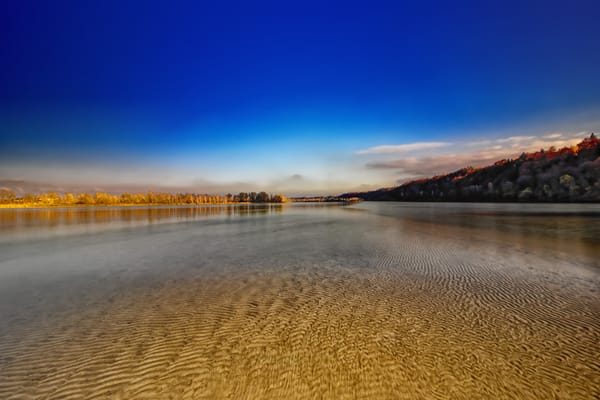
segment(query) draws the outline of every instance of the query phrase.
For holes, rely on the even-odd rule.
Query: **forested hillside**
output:
[[[381,189],[375,191],[344,194],[340,197],[358,197],[365,200],[382,201],[525,201],[552,202],[600,202],[600,140],[592,133],[590,137],[585,139],[577,145],[560,149],[551,148],[533,153],[523,153],[517,159],[504,159],[484,168],[475,168],[467,167],[448,174],[408,182],[398,187]]]

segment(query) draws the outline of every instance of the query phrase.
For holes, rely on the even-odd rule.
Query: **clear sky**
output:
[[[218,193],[246,190],[264,190],[294,194],[319,194],[391,186],[410,178],[445,172],[470,164],[483,164],[527,149],[576,141],[600,126],[600,1],[502,1],[318,2],[300,1],[250,2],[6,1],[0,7],[0,130],[0,185],[21,189],[36,188],[126,190],[166,189]]]

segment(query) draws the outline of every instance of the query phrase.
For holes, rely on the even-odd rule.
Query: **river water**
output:
[[[349,205],[313,204],[38,209],[0,210],[0,398],[5,399],[109,399],[283,398],[599,398],[600,392],[600,205],[365,203]]]

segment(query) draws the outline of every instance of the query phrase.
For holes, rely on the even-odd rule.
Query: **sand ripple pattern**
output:
[[[344,236],[321,257],[306,263],[291,255],[248,262],[245,268],[222,268],[219,273],[194,272],[116,293],[110,300],[42,324],[31,323],[18,333],[0,339],[0,399],[136,399],[281,398],[506,399],[591,399],[600,397],[600,303],[597,282],[569,280],[540,269],[532,270],[517,265],[510,254],[480,248],[476,258],[465,242],[449,237],[433,239],[427,232],[401,231],[392,224],[369,239],[361,236],[362,248],[350,258],[343,254],[358,243]],[[308,244],[317,248],[319,241],[332,232],[327,227]]]

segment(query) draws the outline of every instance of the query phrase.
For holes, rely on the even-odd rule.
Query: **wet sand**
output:
[[[347,208],[293,208],[275,213],[169,223],[80,235],[38,238],[6,244],[0,256],[0,399],[58,399],[335,398],[453,399],[462,398],[558,398],[591,399],[600,397],[600,271],[594,251],[574,238],[553,238],[528,234],[525,243],[513,232],[401,217],[388,206],[363,204]],[[569,258],[565,245],[568,240],[589,250]]]

